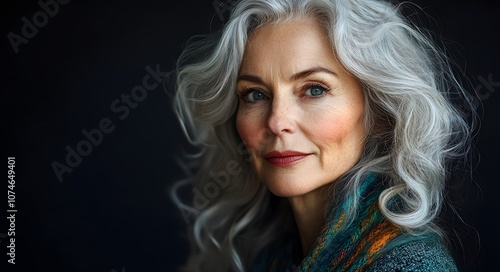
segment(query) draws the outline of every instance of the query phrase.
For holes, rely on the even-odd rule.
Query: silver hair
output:
[[[292,224],[290,208],[285,201],[274,196],[260,183],[254,174],[244,146],[235,128],[235,115],[238,104],[235,86],[247,39],[253,30],[266,24],[304,18],[316,18],[329,35],[334,53],[346,69],[359,79],[363,86],[365,95],[365,123],[367,134],[364,151],[358,163],[331,187],[337,201],[351,201],[349,216],[356,216],[358,196],[357,191],[365,175],[370,172],[381,173],[388,187],[379,197],[380,208],[386,218],[410,233],[431,231],[441,234],[440,229],[434,222],[443,204],[445,182],[449,176],[449,161],[464,157],[468,150],[472,128],[465,115],[454,106],[453,99],[459,99],[474,109],[468,93],[454,74],[450,60],[423,29],[416,26],[402,14],[402,6],[379,0],[244,0],[238,2],[221,32],[190,42],[178,60],[174,106],[175,112],[190,143],[198,148],[198,152],[190,157],[195,162],[195,174],[180,182],[192,183],[195,194],[202,194],[207,203],[189,205],[181,201],[176,189],[172,191],[173,200],[183,209],[196,215],[190,231],[192,250],[184,269],[188,271],[221,271],[230,270],[245,271],[257,253],[270,241],[281,235],[284,224]],[[389,209],[389,200],[397,196],[401,200],[397,210]]]

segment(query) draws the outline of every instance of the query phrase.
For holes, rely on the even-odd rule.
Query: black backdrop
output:
[[[169,106],[170,100],[158,75],[171,70],[187,39],[196,34],[206,33],[218,28],[228,15],[223,9],[216,11],[213,0],[147,1],[56,1],[41,0],[59,4],[50,6],[49,14],[44,16],[42,4],[36,1],[2,1],[2,8],[1,102],[2,111],[2,175],[7,178],[7,156],[15,156],[16,176],[15,265],[8,264],[9,236],[7,183],[3,181],[0,228],[0,251],[1,271],[171,271],[184,260],[188,247],[183,239],[185,222],[179,210],[168,198],[167,188],[182,172],[173,159],[185,142]],[[477,146],[481,159],[476,171],[476,180],[482,191],[468,202],[473,211],[466,220],[481,236],[480,253],[470,271],[494,271],[500,240],[494,223],[500,212],[497,196],[500,188],[494,166],[500,153],[498,124],[500,95],[499,43],[500,7],[492,1],[451,1],[416,1],[435,21],[427,21],[451,48],[460,66],[464,67],[473,85],[482,95],[482,122],[477,139]],[[54,164],[66,166],[59,178],[53,168]],[[94,144],[86,146],[87,134],[93,135]],[[86,156],[67,155],[78,149]],[[126,102],[127,95],[135,94],[135,101]],[[141,86],[152,90],[142,93]]]

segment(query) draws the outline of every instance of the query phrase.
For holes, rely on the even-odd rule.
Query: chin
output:
[[[269,191],[275,195],[281,197],[294,197],[304,195],[308,193],[318,188],[316,187],[304,187],[303,184],[296,184],[299,182],[289,181],[291,180],[283,181],[277,181],[276,179],[270,182],[264,182]]]

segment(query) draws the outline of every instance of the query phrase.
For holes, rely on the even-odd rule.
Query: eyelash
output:
[[[328,87],[328,86],[321,82],[313,82],[306,84],[304,87],[304,92],[314,87],[319,87],[324,90],[323,94],[322,94],[318,96],[311,96],[307,97],[310,98],[315,99],[320,98],[324,96],[332,89]]]
[[[250,103],[252,104],[258,102],[256,101],[249,101],[247,98],[247,96],[251,93],[255,91],[259,91],[264,94],[265,98],[263,99],[267,99],[267,97],[264,93],[264,92],[257,88],[251,87],[244,87],[242,92],[238,94],[240,100],[242,100],[246,103]]]
[[[308,99],[317,99],[322,97],[326,95],[331,89],[323,83],[321,82],[312,82],[305,84],[302,88],[302,93],[304,93],[308,90],[315,87],[319,87],[323,90],[323,94],[316,96],[311,96],[301,95],[301,97],[305,97]],[[255,91],[259,91],[263,93],[266,97],[263,99],[267,100],[268,98],[263,91],[258,88],[250,87],[245,87],[242,92],[238,94],[239,98],[245,102],[246,103],[250,103],[252,104],[258,102],[256,101],[249,101],[246,97],[251,93]]]

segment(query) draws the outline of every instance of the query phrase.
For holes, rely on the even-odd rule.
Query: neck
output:
[[[312,191],[305,195],[290,197],[289,199],[293,212],[295,221],[297,226],[301,241],[303,256],[306,256],[311,249],[313,245],[320,233],[325,223],[324,214],[328,199],[327,186],[325,186]]]

